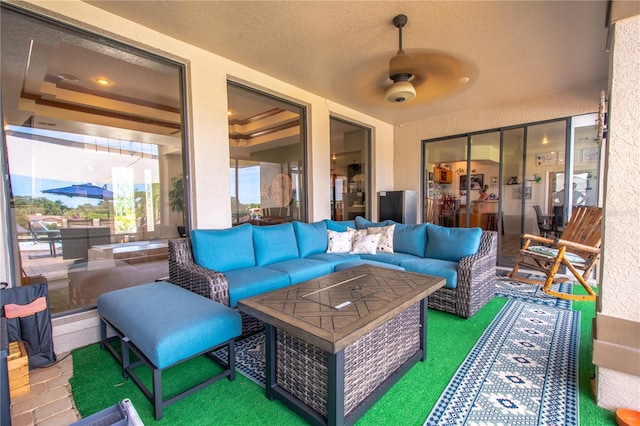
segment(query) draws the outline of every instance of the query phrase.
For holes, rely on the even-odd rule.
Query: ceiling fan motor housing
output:
[[[412,84],[408,81],[410,74],[398,74],[393,76],[394,84],[390,87],[388,89],[385,97],[387,101],[399,103],[411,100],[416,96],[416,91]]]
[[[406,15],[397,15],[393,20],[393,24],[399,29],[399,48],[397,54],[389,61],[389,78],[394,82],[392,86],[388,88],[385,97],[386,101],[398,103],[412,100],[417,95],[414,86],[409,82],[414,77],[411,65],[411,59],[404,51],[402,47],[402,27],[407,24],[407,19]]]

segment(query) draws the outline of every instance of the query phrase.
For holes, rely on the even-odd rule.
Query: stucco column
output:
[[[597,386],[597,404],[612,411],[622,407],[640,410],[640,264],[637,245],[640,240],[640,15],[636,14],[627,18],[616,21],[612,29],[613,42],[610,53],[609,128],[606,169],[606,191],[604,205],[605,209],[601,277],[602,284],[594,332],[593,361],[596,366]]]

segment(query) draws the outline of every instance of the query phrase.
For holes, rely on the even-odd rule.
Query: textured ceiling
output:
[[[371,2],[329,1],[86,1],[93,5],[163,33],[220,55],[326,98],[390,123],[401,123],[455,111],[507,102],[578,87],[607,79],[606,29],[605,25],[607,1],[594,1],[457,1],[453,2],[419,1],[408,2],[376,1]],[[388,61],[398,50],[398,31],[390,21],[399,13],[407,14],[409,21],[403,32],[403,44],[407,53],[429,50],[450,54],[472,65],[472,81],[452,94],[438,99],[420,100],[420,93],[414,101],[399,104],[384,102],[384,89],[392,83],[387,77]]]

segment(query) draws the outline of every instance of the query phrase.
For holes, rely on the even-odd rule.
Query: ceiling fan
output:
[[[415,99],[420,102],[430,101],[463,89],[469,86],[475,76],[474,68],[469,64],[446,53],[427,50],[412,50],[408,53],[403,50],[402,30],[408,21],[407,15],[401,14],[394,17],[392,22],[399,32],[399,48],[396,55],[390,59],[388,75],[393,84],[386,89],[385,100],[394,103],[403,103]]]

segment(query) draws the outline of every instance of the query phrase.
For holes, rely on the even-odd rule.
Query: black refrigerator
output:
[[[382,191],[378,193],[378,198],[379,212],[378,221],[392,220],[398,223],[409,224],[417,224],[417,193],[413,190],[402,190],[400,191]]]

